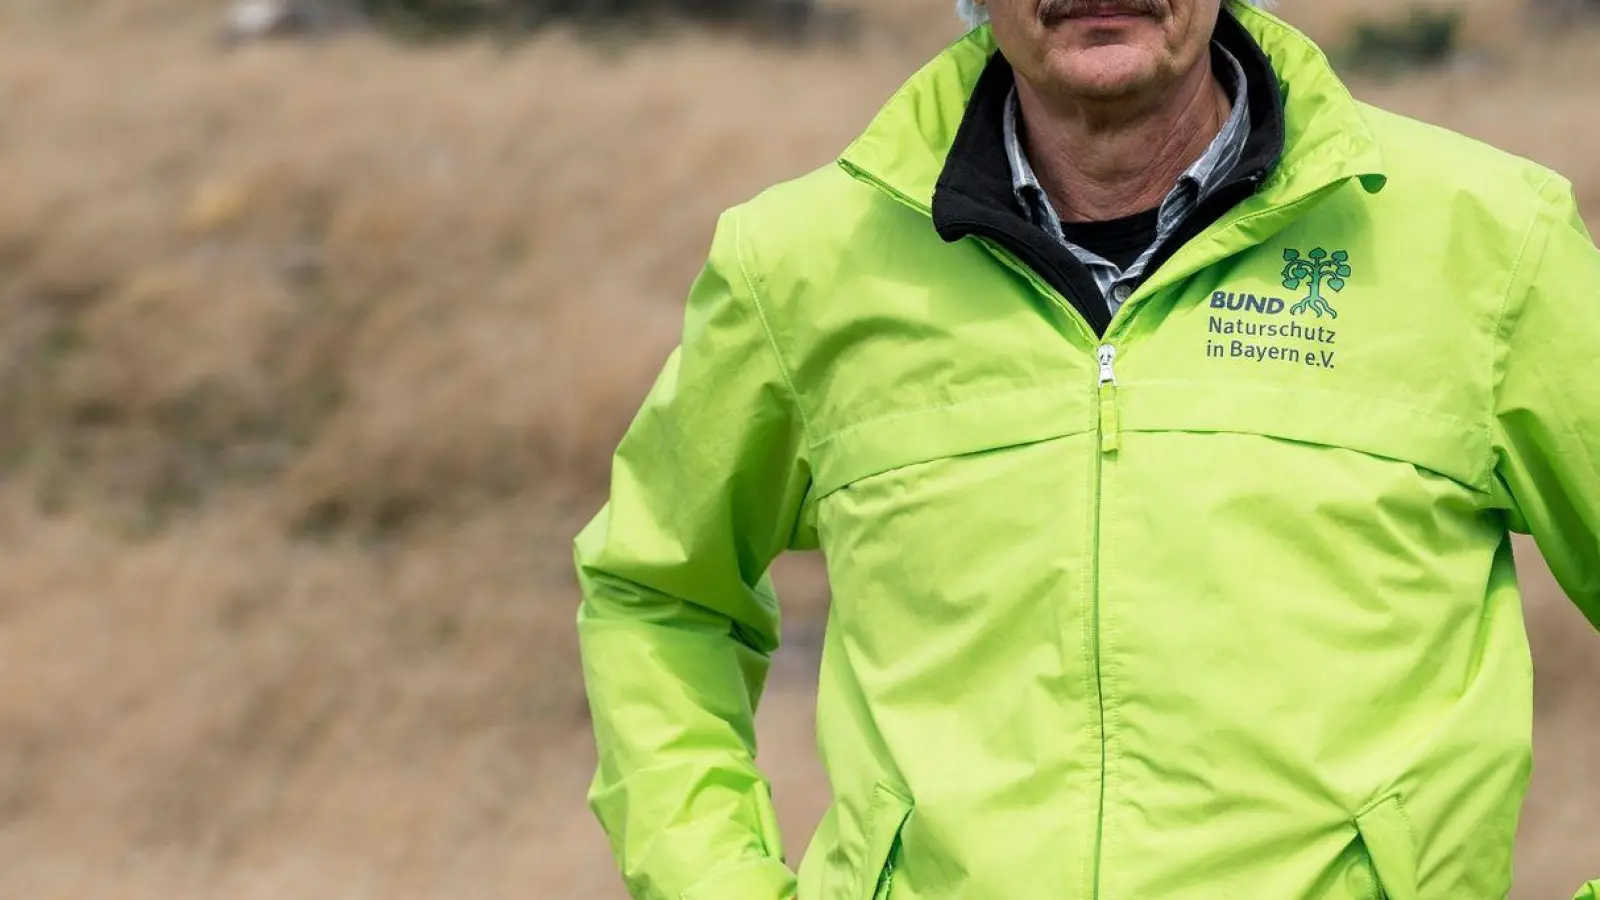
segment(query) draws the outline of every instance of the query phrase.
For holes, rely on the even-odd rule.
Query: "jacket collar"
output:
[[[935,217],[942,233],[953,230],[943,214],[946,198],[1006,196],[1011,190],[999,137],[1003,100],[1014,76],[997,53],[991,29],[986,25],[965,35],[924,67],[891,98],[864,133],[846,149],[838,162],[851,174],[879,187],[910,207]],[[1248,60],[1252,85],[1252,137],[1237,171],[1258,170],[1259,188],[1250,205],[1268,208],[1288,204],[1338,182],[1358,177],[1369,192],[1381,189],[1385,180],[1379,148],[1357,104],[1317,46],[1302,34],[1274,16],[1252,7],[1225,14],[1218,28],[1218,41],[1243,41],[1275,78],[1259,78]],[[1000,155],[997,165],[985,164],[990,140]]]

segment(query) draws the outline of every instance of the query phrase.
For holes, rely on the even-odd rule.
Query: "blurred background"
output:
[[[773,182],[829,162],[900,82],[958,32],[946,0],[763,0],[0,0],[0,723],[0,898],[531,898],[614,900],[624,897],[604,840],[582,803],[593,760],[576,660],[570,538],[602,501],[609,452],[676,338],[684,292],[701,263],[717,212]],[[1462,131],[1553,166],[1575,180],[1592,225],[1600,226],[1600,22],[1593,0],[1477,0],[1412,8],[1389,0],[1285,0],[1279,12],[1325,43],[1362,98]],[[1524,545],[1522,559],[1538,678],[1537,771],[1518,852],[1518,900],[1565,898],[1600,867],[1600,643]],[[828,801],[811,735],[816,649],[828,595],[817,559],[780,562],[787,636],[761,716],[762,762],[773,779],[792,860]]]

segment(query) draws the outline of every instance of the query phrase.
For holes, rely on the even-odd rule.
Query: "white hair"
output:
[[[976,27],[987,21],[988,17],[987,9],[975,0],[957,0],[957,13],[969,27]],[[1271,0],[1226,0],[1228,2],[1261,7],[1272,5]]]

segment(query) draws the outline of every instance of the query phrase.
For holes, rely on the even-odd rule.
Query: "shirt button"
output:
[[[1119,284],[1113,289],[1112,294],[1114,300],[1119,305],[1125,303],[1131,295],[1132,291],[1131,286],[1124,284]]]

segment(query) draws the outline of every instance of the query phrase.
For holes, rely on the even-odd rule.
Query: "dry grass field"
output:
[[[369,36],[220,49],[210,0],[0,0],[0,478],[0,898],[616,899],[622,896],[602,838],[581,803],[591,761],[575,664],[570,536],[600,501],[607,454],[675,337],[681,301],[721,208],[832,158],[896,85],[956,30],[942,0],[874,0],[850,46],[772,47],[720,35],[595,44],[552,33],[511,49],[486,41],[408,50]],[[1592,222],[1600,222],[1600,32],[1525,33],[1512,0],[1470,3],[1470,60],[1396,83],[1357,83],[1361,95],[1557,166],[1576,181]],[[1522,838],[1518,899],[1562,898],[1600,870],[1600,643],[1528,553],[1525,570],[1539,679],[1538,769]],[[763,755],[796,853],[827,798],[810,746],[811,647],[827,595],[814,560],[785,561],[782,582],[792,636],[762,715]],[[1286,0],[1281,11],[1324,39],[1382,0]]]

